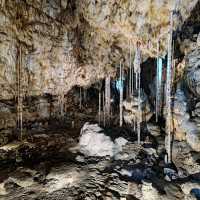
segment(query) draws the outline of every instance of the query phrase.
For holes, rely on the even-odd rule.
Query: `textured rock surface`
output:
[[[190,120],[190,117],[188,112],[187,101],[183,91],[181,89],[177,89],[174,100],[173,119],[173,127],[175,134],[175,139],[180,141],[184,140],[188,141],[187,142],[194,150],[199,152],[200,151],[200,147],[199,143],[200,139],[200,131],[198,127],[195,123]]]
[[[177,142],[175,141],[173,145],[172,152],[173,161],[176,166],[181,174],[185,176],[189,175],[187,174],[192,174],[199,173],[200,169],[200,164],[199,166],[198,160],[200,156],[199,153],[196,153],[192,151],[191,147],[189,147],[189,145],[184,142]]]
[[[199,81],[200,73],[199,67],[200,65],[200,49],[195,43],[195,48],[190,51],[187,55],[186,57],[187,59],[186,66],[187,64],[187,73],[186,78],[188,86],[190,90],[194,95],[199,97],[200,95],[200,79]]]
[[[199,188],[199,184],[192,184],[192,180],[178,183],[164,181],[161,170],[163,168],[158,165],[158,157],[156,156],[155,149],[145,148],[130,142],[123,146],[122,150],[120,153],[121,155],[130,154],[126,157],[122,156],[115,160],[113,160],[107,157],[100,157],[102,158],[84,156],[84,157],[74,160],[74,156],[67,154],[70,158],[70,162],[58,163],[60,162],[54,159],[54,164],[43,159],[43,160],[31,167],[19,167],[7,173],[7,177],[3,177],[0,181],[0,198],[6,200],[17,199],[15,200],[28,199],[53,199],[67,199],[71,200],[86,199],[95,200],[99,199],[114,200],[130,199],[153,200],[163,200],[172,199],[177,200],[186,199],[184,200],[192,199],[190,192],[195,188]]]
[[[169,11],[174,8],[175,1],[159,1],[155,0],[151,1],[122,1],[118,2],[113,0],[105,1],[95,1],[89,0],[81,1],[60,1],[56,0],[50,1],[1,1],[0,14],[0,49],[1,53],[0,58],[0,99],[12,99],[16,93],[16,63],[18,55],[19,46],[22,45],[22,57],[23,87],[25,95],[38,95],[46,93],[57,94],[61,91],[67,92],[75,85],[88,85],[103,77],[106,71],[113,71],[113,66],[119,63],[119,59],[128,57],[129,39],[134,44],[138,38],[142,41],[144,58],[156,55],[155,49],[157,38],[162,34],[167,32],[169,23]],[[175,17],[175,27],[179,27],[189,15],[198,0],[186,0],[179,3],[178,7],[180,16]],[[166,33],[161,40],[163,53],[166,49]]]
[[[138,105],[138,98],[137,96],[133,96],[123,102],[124,112],[124,121],[128,124],[132,125],[133,126],[135,120],[136,123],[136,119],[139,118]],[[140,101],[142,113],[142,121],[149,121],[153,114],[151,110],[151,109],[147,96],[143,91],[141,97],[141,103]]]

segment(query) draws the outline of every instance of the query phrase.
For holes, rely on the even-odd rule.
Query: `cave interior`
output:
[[[7,200],[112,200],[190,200],[200,199],[200,0],[194,0],[119,0],[0,0],[0,199]]]

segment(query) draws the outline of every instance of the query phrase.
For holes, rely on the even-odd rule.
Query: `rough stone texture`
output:
[[[161,135],[161,131],[159,127],[160,126],[155,125],[151,123],[147,123],[147,128],[151,135],[155,136],[156,137],[160,135]]]
[[[74,140],[68,135],[69,134],[59,132],[59,134],[55,132],[49,132],[48,135],[41,132],[35,131],[28,135],[30,137],[27,137],[27,141],[14,141],[0,147],[0,159],[1,165],[14,162],[19,163],[23,163],[27,161],[27,160],[31,160],[33,163],[35,158],[40,159],[50,158],[56,156],[54,155],[58,156],[56,152],[60,152],[66,147],[70,148],[71,147],[75,146]],[[67,152],[68,151],[64,150],[64,155],[66,151]]]
[[[172,159],[174,163],[178,169],[181,175],[182,174],[183,176],[187,176],[188,174],[192,174],[199,173],[200,169],[200,164],[199,166],[198,160],[200,157],[199,153],[197,153],[193,151],[192,150],[186,142],[179,142],[175,141],[173,145],[172,152]]]
[[[148,144],[139,145],[134,142],[128,142],[122,137],[115,140],[115,144],[122,145],[121,150],[112,158],[106,155],[99,157],[86,154],[80,154],[79,150],[75,153],[70,151],[70,147],[77,147],[77,141],[72,139],[69,135],[59,135],[55,133],[49,134],[38,134],[33,134],[33,141],[23,142],[18,142],[0,147],[1,154],[1,164],[9,161],[9,167],[5,169],[0,168],[0,199],[4,200],[39,199],[49,200],[60,199],[78,200],[82,199],[99,200],[103,199],[110,200],[120,200],[124,199],[129,200],[133,199],[150,200],[166,200],[170,199],[177,200],[194,200],[198,193],[199,183],[194,181],[198,179],[198,174],[196,179],[192,176],[199,171],[199,155],[194,153],[190,147],[184,142],[175,143],[173,149],[173,161],[177,168],[167,168],[162,164],[162,160],[153,145],[149,140]],[[84,129],[96,131],[101,129],[95,124],[86,124]],[[174,175],[174,179],[166,181],[166,175],[171,171]],[[19,163],[28,163],[31,159],[31,166],[27,165],[20,166]],[[14,163],[11,168],[10,163]]]
[[[74,1],[38,1],[34,0],[30,1],[6,1],[2,0],[0,7],[0,49],[1,53],[0,58],[0,99],[12,99],[16,94],[16,63],[20,44],[22,47],[22,54],[23,90],[26,95],[40,95],[45,93],[58,94],[62,91],[66,93],[75,85],[80,85],[84,86],[89,85],[98,79],[102,78],[107,71],[112,73],[113,69],[112,67],[119,63],[119,58],[127,58],[129,47],[129,39],[134,44],[138,38],[142,41],[143,51],[144,58],[155,55],[155,50],[157,38],[162,34],[167,32],[169,23],[169,12],[174,6],[175,1],[159,1],[155,0],[151,1],[122,1],[118,2],[113,0],[105,1],[80,0]],[[178,7],[181,16],[175,17],[175,28],[181,25],[188,16],[198,0],[186,0],[179,3]],[[166,49],[166,33],[161,40],[162,48],[164,53]],[[127,64],[129,59],[126,59]]]
[[[45,93],[58,94],[61,90],[65,92],[69,91],[74,85],[88,85],[92,82],[94,82],[100,69],[93,65],[87,63],[81,67],[77,60],[75,51],[79,51],[76,48],[76,38],[71,41],[70,42],[69,37],[73,38],[75,33],[71,30],[70,24],[76,27],[77,25],[77,20],[75,16],[73,19],[73,23],[70,21],[72,17],[65,16],[70,14],[68,7],[69,5],[60,5],[58,1],[45,2],[33,1],[26,3],[22,1],[15,2],[11,1],[5,1],[2,5],[0,14],[1,18],[1,31],[0,38],[1,42],[0,47],[1,52],[0,73],[1,99],[12,99],[16,93],[15,84],[16,86],[16,69],[17,53],[20,43],[22,46],[22,68],[23,78],[22,78],[24,93],[27,95],[40,95]]]
[[[125,199],[129,200],[133,199],[150,200],[169,200],[167,199],[180,200],[184,199],[186,200],[193,199],[190,195],[190,191],[194,188],[199,188],[199,184],[192,184],[192,181],[180,183],[166,182],[162,177],[162,172],[157,173],[162,169],[157,171],[158,167],[157,159],[153,153],[152,155],[150,148],[146,148],[132,143],[127,143],[123,148],[121,154],[129,154],[130,156],[118,158],[117,160],[113,160],[107,157],[100,157],[102,158],[84,156],[80,161],[74,160],[72,155],[70,162],[60,163],[55,160],[55,164],[43,160],[36,166],[28,167],[19,167],[13,170],[0,180],[0,198],[6,200],[17,199],[42,199],[46,200],[63,199],[76,200],[83,199],[98,200],[102,199],[111,200],[120,200]]]
[[[123,112],[124,121],[128,124],[133,126],[134,122],[135,119],[135,123],[137,118],[139,118],[138,105],[138,97],[134,95],[133,96],[127,99],[123,102],[124,111]],[[151,107],[148,100],[147,96],[143,91],[141,97],[141,103],[140,101],[142,113],[142,121],[150,121],[148,120],[152,117],[153,113],[151,110]]]
[[[188,144],[192,147],[193,150],[199,152],[200,150],[200,132],[199,128],[196,123],[192,122],[189,115],[188,110],[187,101],[183,91],[179,87],[176,92],[174,100],[173,113],[173,127],[172,127],[175,134],[175,139],[179,141],[186,140]]]
[[[195,96],[199,97],[200,95],[200,83],[199,78],[200,72],[199,68],[200,64],[200,48],[195,45],[195,48],[190,51],[186,56],[187,60],[186,64],[187,68],[187,73],[186,78],[187,84],[190,90]]]
[[[181,1],[178,3],[178,1],[156,1],[136,1],[138,0],[130,1],[125,1],[117,2],[113,0],[105,1],[97,1],[87,0],[85,1],[79,1],[78,8],[82,14],[84,18],[90,25],[97,30],[97,34],[100,33],[104,35],[109,34],[109,39],[111,39],[115,45],[120,45],[121,48],[128,50],[128,40],[131,40],[133,44],[134,44],[138,38],[142,41],[144,48],[143,47],[144,54],[149,55],[155,55],[156,43],[160,35],[161,37],[162,45],[161,49],[166,50],[166,32],[168,31],[169,19],[169,11],[175,8],[180,9],[180,16],[174,17],[175,27],[179,26],[182,20],[180,20],[181,16],[183,17],[183,21],[188,16],[188,12],[198,1]],[[175,6],[176,3],[179,5]]]

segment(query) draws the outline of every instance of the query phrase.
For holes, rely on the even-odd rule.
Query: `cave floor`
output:
[[[160,199],[181,199],[185,196],[180,190],[181,185],[191,181],[191,177],[185,177],[184,179],[178,178],[172,181],[166,181],[165,176],[163,173],[164,165],[163,159],[157,154],[154,143],[143,144],[141,147],[133,141],[129,141],[123,148],[122,152],[113,158],[107,156],[101,157],[95,157],[85,156],[78,151],[78,136],[73,136],[77,130],[73,129],[67,131],[63,129],[64,130],[36,132],[25,140],[21,142],[14,141],[4,146],[0,147],[1,156],[0,179],[0,199],[5,200],[31,200],[29,199],[46,200],[79,200],[83,199],[92,200],[100,199],[104,200],[141,199],[145,199],[143,196],[144,190],[156,200],[158,195]],[[195,178],[195,181],[200,181],[200,178]]]

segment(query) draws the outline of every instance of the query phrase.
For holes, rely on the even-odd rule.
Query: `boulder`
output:
[[[172,158],[173,162],[176,166],[178,170],[179,175],[182,176],[188,176],[188,174],[192,174],[199,173],[200,169],[200,165],[199,165],[198,161],[200,158],[200,157],[199,153],[193,151],[193,150],[185,141],[181,142],[175,141],[173,142],[172,153]]]
[[[2,145],[6,145],[8,142],[14,138],[13,131],[10,129],[6,129],[8,130],[1,130],[0,133],[0,147]]]
[[[161,135],[161,131],[159,127],[158,126],[151,123],[147,123],[147,128],[151,135],[156,136],[154,137]]]
[[[144,181],[142,185],[142,198],[140,199],[145,200],[162,200],[162,199],[159,193],[156,188],[155,189],[152,185],[152,183],[146,182]]]
[[[86,156],[95,156],[99,157],[110,156],[112,157],[122,150],[122,146],[126,144],[128,142],[123,138],[117,138],[114,143],[109,136],[107,136],[103,133],[103,129],[98,126],[97,124],[93,124],[85,123],[86,124],[82,127],[80,135],[80,142],[79,140],[80,152],[82,153]]]

